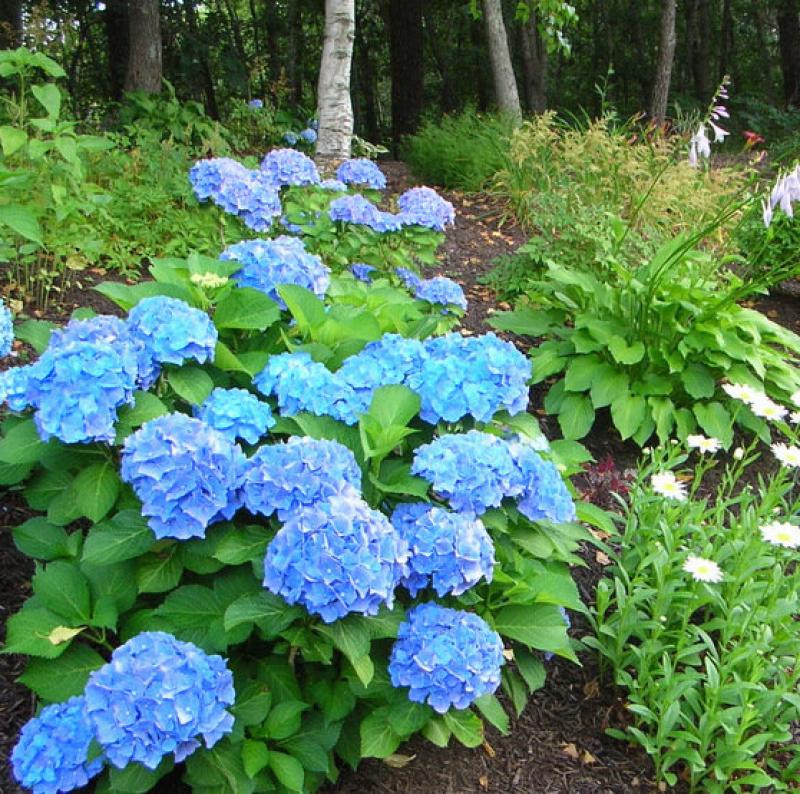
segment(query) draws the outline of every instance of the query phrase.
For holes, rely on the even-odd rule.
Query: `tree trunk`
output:
[[[660,29],[660,42],[654,84],[651,101],[650,113],[652,122],[656,124],[662,124],[666,116],[667,107],[676,42],[675,26],[676,22],[676,0],[662,0],[662,7]]]
[[[303,83],[302,54],[303,50],[302,29],[302,12],[300,0],[291,0],[288,11],[287,68],[288,77],[292,101],[297,105],[301,105],[303,101]]]
[[[22,25],[21,0],[0,0],[0,49],[16,48],[22,44]]]
[[[127,0],[106,0],[106,9],[104,15],[104,21],[108,67],[109,94],[112,100],[117,101],[122,99],[129,56],[129,31],[128,8]]]
[[[392,138],[395,149],[403,136],[415,131],[422,113],[424,101],[424,91],[423,76],[424,72],[423,7],[423,0],[389,0],[390,61],[392,114]]]
[[[355,31],[355,0],[325,0],[325,32],[318,84],[317,116],[319,121],[319,129],[316,150],[316,159],[324,167],[350,157],[354,121],[350,88],[351,69]]]
[[[520,26],[520,36],[525,78],[525,88],[526,106],[532,113],[541,114],[546,110],[547,100],[546,86],[547,52],[538,29],[535,14],[531,13],[529,20]]]
[[[374,142],[379,139],[377,106],[376,99],[376,70],[372,58],[370,45],[365,38],[364,27],[359,19],[357,23],[355,38],[355,52],[357,83],[360,89],[359,93],[363,99],[363,107],[358,114],[363,120],[364,133],[367,140]]]
[[[797,0],[782,0],[778,13],[779,47],[780,51],[784,90],[784,97],[787,105],[800,107],[800,8]]]
[[[211,118],[219,120],[220,116],[216,96],[213,77],[208,55],[208,49],[201,36],[193,0],[184,0],[183,6],[186,18],[187,26],[192,42],[192,49],[196,55],[202,84],[202,91],[204,98],[204,105],[207,113]]]
[[[522,115],[518,91],[512,64],[505,25],[503,20],[501,0],[482,0],[483,13],[495,90],[495,97],[499,110],[512,116],[517,119],[521,119]]]
[[[451,70],[448,62],[441,50],[434,21],[429,8],[425,7],[423,11],[424,28],[433,60],[440,77],[440,105],[442,113],[449,113],[457,108],[456,93],[453,86]]]
[[[130,0],[129,9],[129,53],[125,84],[125,91],[144,91],[150,93],[160,93],[162,77],[162,48],[160,22],[160,0]]]

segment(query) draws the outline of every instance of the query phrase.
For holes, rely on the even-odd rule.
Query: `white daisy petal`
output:
[[[717,583],[721,581],[723,577],[722,571],[716,562],[705,558],[689,555],[683,565],[683,570],[690,574],[696,581],[712,583]]]

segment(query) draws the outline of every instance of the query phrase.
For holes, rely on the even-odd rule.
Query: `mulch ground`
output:
[[[607,727],[624,727],[628,716],[619,692],[601,680],[593,654],[583,653],[581,667],[556,658],[549,663],[546,685],[533,695],[523,714],[512,720],[512,731],[507,737],[488,727],[484,746],[470,750],[453,741],[448,749],[440,749],[418,738],[398,750],[411,760],[399,769],[371,758],[363,762],[357,771],[343,770],[339,782],[324,789],[327,794],[421,794],[432,790],[444,794],[504,794],[517,791],[527,794],[617,794],[660,791],[653,781],[653,766],[642,750],[606,736]],[[486,320],[501,306],[480,280],[496,257],[512,252],[527,239],[524,231],[507,219],[503,206],[491,197],[444,193],[458,211],[455,227],[448,231],[438,267],[430,269],[429,275],[447,275],[462,284],[470,305],[462,327],[475,335],[490,330]],[[10,529],[30,515],[15,495],[6,493],[0,512],[0,621],[20,608],[28,594],[32,565],[12,544]],[[18,657],[0,655],[0,762],[4,767],[21,726],[31,715],[35,703],[25,688],[13,682],[24,666]],[[608,471],[616,481],[624,481],[626,470],[635,463],[636,449],[615,439],[611,431],[600,429],[587,442],[596,459],[605,461],[605,474],[590,474],[580,482],[588,498],[607,500]],[[90,305],[98,311],[113,311],[112,304],[88,288],[103,276],[82,273],[81,285],[66,292],[60,301],[41,315],[63,321],[78,306]],[[758,304],[765,313],[796,332],[800,323],[797,297],[780,293]],[[593,589],[608,562],[589,548],[583,552],[587,567],[574,571],[585,601],[591,604]],[[381,163],[389,179],[389,193],[397,193],[415,184],[403,163]],[[533,389],[530,403],[549,437],[557,434],[557,428],[541,412],[541,390]],[[9,778],[6,770],[0,770],[0,792],[10,794],[22,791]],[[588,632],[586,624],[576,619],[572,634],[578,639]],[[179,783],[169,783],[168,792],[182,791]]]

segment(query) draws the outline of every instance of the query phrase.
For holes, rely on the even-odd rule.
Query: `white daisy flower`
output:
[[[771,448],[776,458],[784,465],[788,467],[795,468],[800,467],[800,449],[796,446],[783,443],[773,443]]]
[[[789,415],[789,420],[791,424],[796,424],[800,423],[800,411],[794,411]]]
[[[713,437],[706,437],[700,434],[687,436],[687,445],[689,449],[696,449],[702,453],[715,454],[721,447],[721,441]]]
[[[779,421],[785,418],[788,412],[786,408],[774,402],[767,397],[765,396],[751,402],[750,407],[754,414],[769,421]]]
[[[787,522],[774,521],[760,527],[762,537],[768,542],[772,544],[788,548],[797,548],[800,544],[800,527]]]
[[[652,475],[651,480],[651,484],[654,492],[662,496],[680,501],[685,501],[687,497],[684,484],[678,481],[675,475],[672,471],[667,471]]]
[[[742,460],[745,454],[745,450],[741,447],[736,447],[733,453],[733,458],[737,460]]]
[[[713,583],[717,583],[721,581],[723,577],[722,569],[713,561],[705,558],[689,555],[683,565],[683,570],[690,574],[696,581]]]
[[[790,400],[795,406],[800,408],[800,390],[796,390],[790,397]]]
[[[755,388],[745,384],[727,383],[723,383],[722,388],[730,397],[737,399],[747,404],[750,404],[760,399],[766,398],[766,395],[761,391]]]

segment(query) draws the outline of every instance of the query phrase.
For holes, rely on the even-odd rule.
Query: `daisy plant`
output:
[[[624,689],[631,722],[611,729],[613,735],[640,744],[652,758],[659,781],[673,786],[679,778],[688,782],[691,792],[784,791],[800,773],[800,746],[792,729],[800,718],[800,668],[795,661],[800,641],[800,569],[796,563],[800,540],[800,500],[795,486],[800,455],[794,426],[779,419],[772,428],[786,438],[769,449],[754,442],[721,459],[713,439],[690,436],[686,445],[675,443],[647,451],[624,508],[624,531],[609,575],[598,583],[593,618],[594,635],[585,641],[599,651],[605,677]],[[730,390],[753,405],[764,401],[756,392]]]

